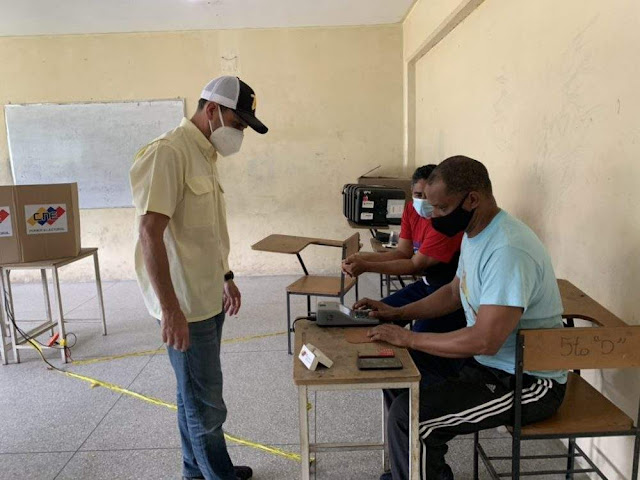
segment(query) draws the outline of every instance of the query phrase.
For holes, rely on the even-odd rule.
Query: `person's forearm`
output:
[[[362,252],[358,253],[358,256],[365,261],[374,263],[381,262],[386,262],[405,258],[404,254],[397,250],[391,250],[387,252]]]
[[[459,296],[453,295],[450,284],[444,286],[423,299],[400,308],[400,312],[401,320],[408,321],[419,319],[424,319],[437,318],[453,312],[461,308]]]
[[[417,268],[411,259],[399,259],[388,261],[375,263],[367,262],[366,271],[368,272],[392,275],[411,275],[417,272]]]
[[[467,327],[456,331],[445,333],[426,333],[412,332],[409,348],[431,354],[439,357],[452,358],[467,358],[476,355],[494,354],[486,342],[484,335],[480,335],[474,331],[474,327]]]
[[[162,236],[158,237],[141,232],[140,238],[145,266],[154,290],[158,298],[163,311],[180,308],[179,303],[171,279],[168,257]]]

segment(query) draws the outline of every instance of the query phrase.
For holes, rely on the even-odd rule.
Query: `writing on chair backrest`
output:
[[[524,338],[523,361],[524,369],[530,371],[537,370],[627,368],[640,366],[640,326],[625,326],[623,327],[568,328],[529,330],[522,330],[518,333]]]

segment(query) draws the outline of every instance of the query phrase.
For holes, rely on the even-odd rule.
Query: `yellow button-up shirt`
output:
[[[229,271],[228,258],[230,246],[226,220],[226,210],[223,190],[219,182],[216,164],[217,154],[212,144],[190,120],[184,118],[179,127],[154,140],[138,152],[130,172],[130,179],[136,213],[135,234],[135,265],[138,281],[148,310],[153,317],[161,320],[161,307],[145,267],[138,230],[139,218],[148,212],[160,213],[170,218],[164,237],[170,268],[171,279],[181,307],[188,321],[193,322],[204,320],[219,314],[222,310],[224,274]]]

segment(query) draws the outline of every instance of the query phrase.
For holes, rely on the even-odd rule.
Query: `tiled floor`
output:
[[[181,470],[179,440],[174,411],[100,387],[93,388],[86,382],[48,370],[35,352],[22,350],[22,363],[0,366],[0,479],[56,480],[87,479],[179,479]],[[229,410],[226,431],[232,435],[292,452],[299,452],[296,393],[291,377],[293,358],[287,355],[284,334],[224,345],[222,357],[225,380],[225,397]],[[158,349],[161,345],[158,325],[146,313],[135,282],[105,283],[104,290],[109,334],[103,337],[97,324],[70,323],[67,330],[76,333],[78,341],[72,352],[74,360]],[[381,423],[380,396],[374,392],[322,393],[314,398],[310,421],[312,434],[320,441],[379,440]],[[156,353],[83,365],[67,364],[65,369],[171,403],[175,402],[175,378],[163,349]],[[226,320],[224,338],[229,339],[283,332],[286,324],[285,287],[293,277],[240,277],[237,282],[243,294],[243,306],[239,316]],[[377,479],[381,473],[381,453],[319,454],[316,474],[318,479],[345,480]],[[299,463],[249,447],[230,444],[230,452],[234,462],[253,466],[256,480],[298,479]],[[70,318],[85,318],[98,315],[93,284],[65,284],[62,293],[65,310]],[[14,285],[15,312],[19,320],[44,316],[39,284]],[[472,479],[472,444],[468,436],[451,441],[448,459],[458,480]],[[510,443],[507,437],[493,430],[482,433],[491,453],[508,454]],[[361,295],[379,298],[376,276],[364,276],[361,281]],[[553,442],[537,442],[535,452],[559,451],[560,445]],[[304,299],[293,297],[293,314],[302,314],[305,308]],[[56,351],[45,354],[55,365],[62,365]],[[482,468],[480,478],[488,478]]]

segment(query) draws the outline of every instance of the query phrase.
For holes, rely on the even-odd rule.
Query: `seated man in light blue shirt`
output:
[[[451,468],[445,463],[446,443],[455,436],[507,424],[512,421],[516,334],[519,329],[562,328],[562,306],[556,279],[548,253],[533,231],[519,220],[497,207],[487,169],[480,162],[464,156],[454,156],[444,161],[431,174],[426,187],[427,198],[434,208],[432,227],[450,237],[464,230],[458,270],[453,281],[425,299],[397,309],[368,299],[362,304],[375,310],[371,315],[386,321],[409,320],[415,318],[438,318],[463,306],[467,327],[448,333],[426,333],[412,332],[391,324],[384,324],[369,331],[370,339],[449,358],[469,358],[457,377],[444,379],[439,383],[421,386],[420,397],[421,479],[426,480],[453,479]],[[523,424],[539,421],[552,415],[562,403],[567,376],[565,371],[525,372],[523,384]],[[385,480],[408,480],[409,417],[407,392],[395,399],[390,409],[388,423],[390,455],[392,471],[381,476]]]

